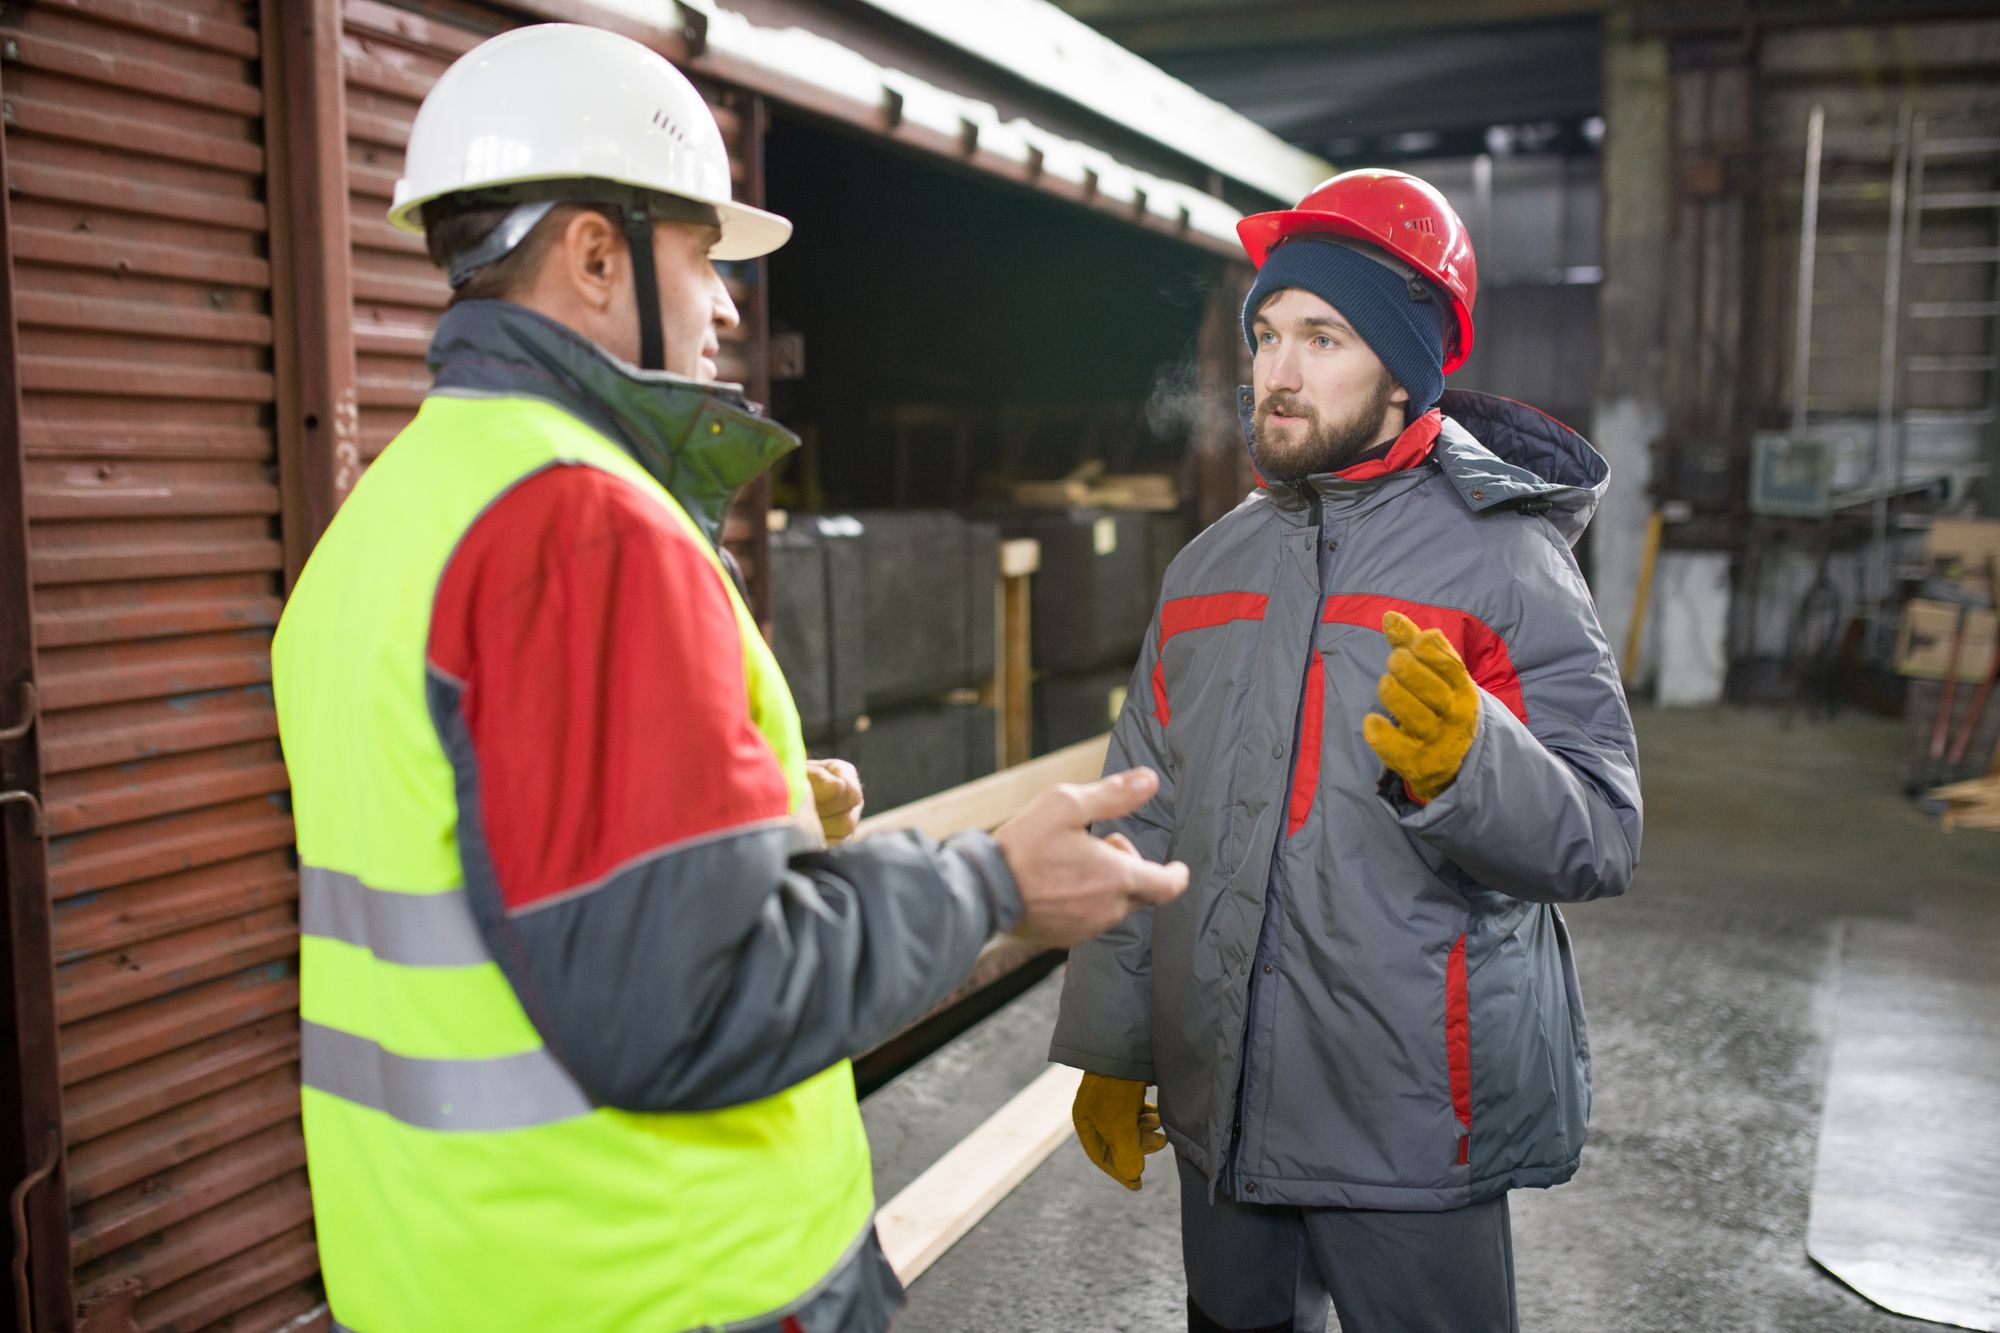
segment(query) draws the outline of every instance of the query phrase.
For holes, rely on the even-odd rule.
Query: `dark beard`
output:
[[[1283,407],[1288,415],[1303,414],[1300,405],[1284,394],[1272,394],[1258,405],[1253,422],[1253,440],[1257,465],[1267,480],[1293,484],[1315,474],[1341,471],[1382,442],[1380,436],[1396,381],[1386,372],[1382,374],[1370,399],[1344,418],[1330,423],[1314,412],[1307,417],[1309,424],[1306,437],[1295,445],[1279,442],[1267,433],[1268,416],[1274,408]]]

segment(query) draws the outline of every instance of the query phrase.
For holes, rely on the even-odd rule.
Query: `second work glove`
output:
[[[1140,1190],[1144,1156],[1165,1147],[1166,1141],[1156,1105],[1144,1101],[1145,1082],[1084,1073],[1073,1104],[1073,1123],[1080,1143],[1091,1162],[1131,1190]]]
[[[1384,632],[1393,650],[1377,690],[1382,703],[1394,719],[1371,713],[1363,719],[1364,738],[1386,766],[1406,782],[1412,795],[1420,802],[1432,801],[1454,781],[1476,736],[1480,712],[1480,693],[1458,653],[1438,629],[1420,631],[1409,618],[1392,611],[1384,615]]]

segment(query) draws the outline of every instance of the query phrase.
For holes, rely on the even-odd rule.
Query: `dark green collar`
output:
[[[663,372],[645,372],[619,360],[568,327],[519,305],[498,301],[466,301],[446,310],[427,353],[438,391],[532,396],[569,412],[622,447],[668,490],[710,538],[718,544],[723,516],[736,491],[798,445],[798,437],[761,415],[761,409],[743,399],[739,386],[701,383]]]

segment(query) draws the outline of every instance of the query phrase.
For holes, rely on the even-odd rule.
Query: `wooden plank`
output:
[[[1082,1075],[1080,1070],[1053,1065],[891,1200],[877,1215],[877,1230],[884,1252],[903,1284],[913,1282],[1051,1154],[1071,1133],[1071,1105]]]
[[[1109,740],[1108,734],[1078,743],[1023,764],[864,820],[859,827],[858,836],[900,829],[914,829],[939,838],[970,829],[990,830],[1021,810],[1038,795],[1059,783],[1095,781],[1101,771]]]
[[[902,1282],[909,1284],[954,1244],[1059,1146],[1071,1132],[1070,1106],[1082,1072],[1054,1065],[969,1135],[880,1210],[876,1224],[882,1246]],[[857,835],[912,828],[940,838],[969,829],[989,829],[1003,822],[1045,791],[1063,782],[1090,782],[1100,775],[1109,735],[1084,741],[1021,765],[863,821]],[[1019,944],[1002,936],[987,943],[979,962]]]
[[[1040,569],[1040,542],[1033,538],[1018,538],[1004,541],[1000,544],[1000,572],[1003,578],[1012,578],[1031,575]]]
[[[1981,803],[1989,801],[2000,801],[2000,779],[1984,777],[1933,788],[1927,795],[1932,799],[1950,801],[1965,801]]]
[[[1010,767],[1026,762],[1032,753],[1032,649],[1031,578],[1034,568],[1018,573],[1006,572],[1002,580],[998,612],[1000,626],[997,690],[1002,764]],[[1031,541],[1025,544],[1032,547],[1033,565],[1039,567],[1039,543]],[[1003,571],[1007,571],[1007,552],[1003,547]],[[1024,544],[1011,542],[1006,547]]]
[[[1941,825],[1945,830],[1966,829],[2000,831],[2000,807],[1990,806],[1961,806],[1946,812],[1941,819]]]

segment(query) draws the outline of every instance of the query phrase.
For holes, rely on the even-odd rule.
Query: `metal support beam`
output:
[[[18,327],[16,316],[11,221],[7,199],[0,193],[0,892],[0,1063],[0,1194],[5,1196],[4,1254],[9,1277],[3,1319],[26,1333],[64,1333],[73,1327],[67,1197],[63,1149],[51,924],[41,794],[32,589],[29,575]],[[0,179],[8,179],[6,136],[0,132]]]
[[[1610,7],[1609,0],[1430,0],[1420,5],[1380,2],[1326,4],[1325,0],[1290,0],[1253,4],[1228,0],[1061,0],[1059,6],[1124,46],[1143,55],[1174,54],[1265,46],[1335,45],[1358,40],[1480,27],[1504,27],[1525,23],[1600,15]]]
[[[1634,611],[1649,515],[1653,451],[1666,430],[1665,353],[1669,284],[1674,280],[1660,260],[1670,250],[1671,200],[1670,108],[1668,54],[1664,41],[1633,36],[1628,26],[1614,23],[1607,33],[1605,56],[1606,122],[1603,167],[1605,277],[1600,292],[1600,350],[1592,438],[1610,462],[1610,489],[1594,523],[1591,584],[1609,643],[1625,644]]]
[[[277,419],[287,588],[363,468],[354,337],[344,77],[339,0],[260,0],[273,263],[273,304],[278,386]]]

